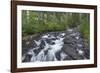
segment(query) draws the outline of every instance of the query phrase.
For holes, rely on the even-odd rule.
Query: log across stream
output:
[[[63,31],[49,32],[41,34],[41,35],[35,38],[30,38],[32,39],[27,41],[23,40],[22,43],[22,62],[34,62],[41,61],[39,62],[50,61],[57,61],[72,60],[81,60],[88,59],[90,58],[90,54],[89,43],[84,42],[84,41],[83,37],[82,39],[80,33],[77,31],[73,29],[69,29],[65,31]]]

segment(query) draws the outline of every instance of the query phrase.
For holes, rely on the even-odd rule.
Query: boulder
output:
[[[66,60],[73,60],[73,58],[69,56],[67,56],[63,59]]]
[[[45,45],[45,41],[43,40],[41,40],[40,46],[39,44],[40,49],[44,49]]]
[[[35,49],[32,51],[36,54],[34,55],[38,55],[41,50],[42,49]]]
[[[28,54],[26,54],[25,59],[21,62],[30,62],[32,55]]]
[[[56,43],[54,42],[50,39],[46,39],[46,42],[51,45],[54,45]],[[53,40],[55,40],[54,38]]]
[[[72,46],[67,44],[64,44],[64,45],[62,49],[65,53],[69,55],[73,60],[76,60],[81,59],[81,58],[77,52],[77,50],[75,49],[76,48]]]
[[[56,51],[55,55],[57,59],[57,60],[61,60],[61,55],[60,57],[61,50],[57,52]]]
[[[66,44],[71,44],[72,42],[72,44],[76,43],[76,39],[75,39],[71,37],[65,37],[64,41],[63,39],[65,45]]]
[[[88,49],[83,49],[84,53],[84,57],[87,59],[90,59],[90,50]]]
[[[48,53],[48,49],[44,51],[44,55],[47,55]]]

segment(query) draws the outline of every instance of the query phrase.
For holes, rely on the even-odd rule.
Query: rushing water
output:
[[[52,61],[65,60],[66,56],[67,58],[70,53],[69,54],[65,54],[67,53],[63,50],[62,52],[62,49],[65,44],[64,45],[64,40],[66,36],[66,33],[64,32],[50,32],[48,33],[42,34],[40,38],[37,40],[33,40],[34,43],[32,44],[34,44],[35,42],[36,46],[29,50],[28,51],[28,52],[24,54],[22,58],[23,60],[23,62],[29,62],[44,61]],[[76,53],[77,50],[78,55],[79,55],[83,56],[84,52],[82,49],[79,48],[75,49],[74,47],[74,49],[73,48],[71,52],[73,53]],[[66,31],[68,31],[70,34],[68,37],[75,36],[75,38],[77,40],[81,39],[80,38],[79,35],[77,33],[70,33],[71,32],[74,30],[70,29]],[[79,43],[75,44],[79,47],[82,47],[83,45]],[[71,49],[68,49],[69,53]],[[74,35],[78,35],[79,36],[76,36]],[[75,50],[75,52],[73,52],[74,50]]]
[[[52,32],[52,36],[51,34],[46,34],[42,36],[40,40],[36,41],[38,40],[34,40],[34,41],[36,44],[38,46],[30,50],[27,54],[32,55],[31,59],[30,60],[31,62],[38,61],[56,61],[57,59],[55,55],[56,52],[61,51],[61,49],[63,46],[64,42],[63,41],[65,34],[66,33],[59,33],[59,35],[55,36]],[[61,60],[63,60],[65,56],[67,56],[65,53],[61,52],[61,57],[62,55]],[[40,48],[40,43],[43,47],[44,48]],[[38,53],[37,55],[36,50],[40,52]],[[46,41],[47,40],[49,41]]]

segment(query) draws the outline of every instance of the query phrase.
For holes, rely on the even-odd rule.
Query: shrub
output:
[[[78,29],[81,34],[81,38],[82,36],[87,42],[89,39],[89,25],[87,21],[85,20],[81,20],[81,25],[80,23],[79,29]]]

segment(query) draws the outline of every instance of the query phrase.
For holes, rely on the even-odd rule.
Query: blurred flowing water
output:
[[[41,61],[39,62],[46,61],[56,61],[71,60],[76,60],[85,59],[89,59],[89,49],[88,45],[86,48],[84,45],[83,39],[81,38],[80,33],[76,31],[73,29],[69,29],[65,31],[60,32],[62,31],[56,32],[50,32],[42,34],[38,39],[39,40],[32,39],[32,40],[31,44],[35,46],[31,47],[31,49],[27,48],[27,52],[24,53],[22,57],[22,62],[34,62]],[[30,41],[29,43],[25,42],[27,43],[25,44],[30,44]],[[23,48],[22,52],[24,50]]]

